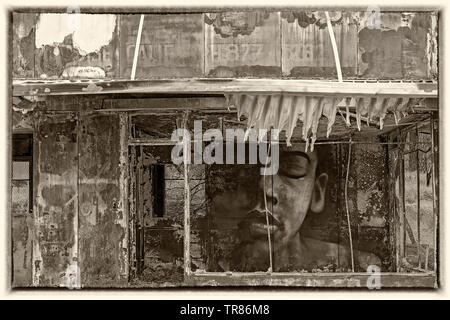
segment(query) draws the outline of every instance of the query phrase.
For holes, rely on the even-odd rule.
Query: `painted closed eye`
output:
[[[290,157],[281,161],[278,173],[289,178],[297,179],[307,176],[310,166],[309,165],[309,161],[303,157],[294,156],[296,157]]]

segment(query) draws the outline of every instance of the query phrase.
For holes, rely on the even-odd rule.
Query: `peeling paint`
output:
[[[144,23],[138,61],[137,78],[165,78],[206,77],[335,78],[334,60],[323,11],[256,11],[183,14],[148,14]],[[110,78],[129,77],[134,54],[139,15],[24,13],[13,13],[13,77],[18,78]],[[404,79],[437,79],[437,32],[437,12],[380,12],[380,29],[372,28],[367,12],[329,11],[336,39],[344,77],[351,78]]]
[[[319,29],[323,29],[327,27],[326,17],[324,11],[293,11],[289,12],[282,12],[281,15],[282,18],[287,20],[288,23],[292,23],[297,22],[298,25],[303,28],[307,28],[311,25],[316,25]],[[329,12],[331,23],[333,26],[341,24],[345,21],[344,14],[341,12],[333,11]],[[353,16],[353,22],[357,21]]]
[[[34,53],[35,31],[36,14],[32,13],[13,13],[13,17],[12,62],[12,67],[13,77],[26,78],[34,78]]]
[[[47,13],[39,15],[39,19],[36,28],[36,47],[40,48],[44,46],[52,46],[56,43],[63,43],[65,38],[69,35],[72,35],[74,47],[79,50],[80,55],[83,55],[100,50],[102,46],[107,45],[111,40],[113,32],[116,26],[116,15],[101,14],[80,14],[75,16],[70,14],[54,14]],[[79,23],[74,23],[72,19],[79,19]]]
[[[363,17],[360,24],[360,28],[358,33],[359,43],[359,53],[360,57],[358,65],[358,74],[363,77],[376,78],[405,79],[422,79],[427,77],[429,67],[430,53],[427,49],[430,42],[429,37],[435,37],[431,29],[431,17],[430,13],[381,13],[381,29],[371,29],[366,26]]]
[[[239,35],[250,35],[254,31],[256,27],[263,25],[265,20],[269,19],[270,13],[268,12],[225,12],[221,13],[206,13],[204,17],[205,17],[205,23],[209,24],[214,26],[214,31],[219,34],[224,38],[231,37],[229,36],[236,37]]]

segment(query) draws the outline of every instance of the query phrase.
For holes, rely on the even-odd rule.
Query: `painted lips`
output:
[[[265,211],[259,211],[256,210],[249,212],[245,219],[245,225],[247,226],[251,236],[257,237],[266,236],[268,231],[272,234],[278,230],[282,228],[282,224],[274,219],[269,214],[269,225],[267,225],[266,215]]]

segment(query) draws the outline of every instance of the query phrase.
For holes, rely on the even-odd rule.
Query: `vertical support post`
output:
[[[80,155],[81,157],[80,148],[80,134],[81,118],[80,113],[75,113],[76,121],[76,133],[77,137],[76,150],[77,157],[76,164],[77,168],[76,189],[76,214],[74,215],[73,222],[74,242],[73,247],[72,260],[77,262],[73,264],[75,271],[75,283],[69,280],[67,280],[68,287],[81,289],[82,285],[82,281],[80,267],[80,252],[79,235],[80,223],[79,225],[80,205],[79,201],[80,195]],[[70,271],[68,276],[70,280]]]
[[[136,172],[137,170],[136,185],[137,196],[136,198],[137,208],[135,226],[136,224],[136,259],[137,263],[136,268],[136,272],[138,275],[143,271],[144,263],[144,248],[143,225],[143,201],[144,197],[142,193],[142,187],[141,189],[143,170],[142,166],[143,156],[143,149],[142,145],[139,145],[139,152],[137,156],[137,165]]]
[[[119,162],[120,174],[119,178],[120,196],[120,209],[122,213],[122,218],[117,221],[120,226],[124,229],[125,235],[122,241],[121,245],[123,256],[120,256],[121,266],[121,270],[120,271],[123,278],[128,280],[129,276],[129,236],[128,219],[129,215],[128,211],[129,207],[128,197],[129,193],[128,186],[129,169],[128,144],[128,136],[129,132],[128,121],[128,114],[123,112],[119,114],[120,142],[120,149]]]
[[[185,277],[189,277],[191,273],[190,248],[190,194],[189,177],[189,173],[190,167],[188,163],[189,155],[185,152],[186,148],[185,147],[183,151],[184,179],[184,271]],[[183,120],[183,128],[187,130],[188,119],[189,115],[187,111]]]
[[[184,184],[185,182],[184,191],[184,267],[185,275],[188,276],[191,274],[190,259],[190,199],[189,176],[189,172],[190,166],[185,161],[184,166]]]
[[[40,162],[40,140],[37,138],[39,126],[39,120],[34,122],[34,131],[36,135],[33,141],[33,206],[32,217],[34,222],[39,221],[37,194],[38,186],[40,182],[39,168]],[[41,271],[42,258],[40,249],[39,238],[38,236],[39,232],[40,224],[34,223],[33,227],[31,231],[32,243],[32,286],[36,287],[39,286]]]
[[[342,165],[342,155],[341,157],[342,151],[341,153],[342,144],[336,144],[336,149],[337,155],[335,164],[337,168],[337,179],[338,183],[337,184],[336,196],[337,206],[336,204],[337,210],[336,214],[337,216],[337,226],[339,231],[338,232],[338,244],[340,244],[341,244],[341,224],[342,220],[341,211],[342,213],[341,207],[342,189],[341,191],[342,175],[342,171],[341,173]],[[340,266],[340,249],[339,251],[340,246],[341,245],[339,245],[337,251],[338,249],[337,265]]]
[[[137,195],[136,172],[136,147],[130,147],[129,166],[129,221],[128,226],[129,232],[128,236],[129,240],[129,281],[136,277],[137,273],[137,254],[136,256],[137,249],[136,234],[137,236],[136,223],[136,199]]]
[[[401,143],[399,146],[399,179],[400,199],[399,208],[401,211],[401,227],[402,225],[401,232],[401,248],[400,261],[402,261],[405,256],[406,234],[406,230],[407,228],[406,223],[405,196],[405,173],[404,169],[405,165],[403,150],[403,146]],[[403,134],[399,130],[399,136],[400,142],[404,142]]]
[[[437,179],[436,175],[438,167],[435,166],[438,164],[437,158],[438,159],[436,151],[435,140],[436,139],[435,134],[435,122],[432,115],[430,119],[431,138],[431,142],[432,158],[433,159],[432,166],[432,180],[433,210],[434,232],[434,248],[435,256],[434,267],[434,271],[438,270],[437,269],[437,247],[438,243],[437,241],[438,233],[437,235],[438,227],[438,218],[439,206],[437,201],[438,199],[437,191],[438,193]]]
[[[415,129],[416,133],[416,179],[417,183],[416,187],[417,195],[416,194],[417,200],[417,244],[418,264],[419,268],[421,267],[420,248],[421,250],[420,235],[420,182],[420,177],[419,156],[419,136],[418,127],[417,124]]]

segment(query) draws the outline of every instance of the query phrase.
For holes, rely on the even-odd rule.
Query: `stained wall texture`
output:
[[[180,14],[154,15],[146,15],[143,26],[141,41],[138,53],[138,65],[136,73],[136,78],[174,78],[201,77],[203,73],[203,63],[204,59],[203,52],[204,44],[202,14]],[[120,78],[130,78],[135,50],[140,15],[120,15]]]
[[[137,58],[136,79],[145,79],[200,77],[223,78],[237,77],[254,78],[313,78],[336,79],[335,62],[324,12],[320,11],[260,11],[169,14],[146,14]],[[140,15],[113,14],[41,14],[16,12],[12,15],[13,25],[13,77],[55,79],[66,78],[129,79],[134,58]],[[382,12],[375,17],[366,12],[334,11],[329,13],[338,50],[343,76],[347,79],[437,79],[437,12]]]
[[[21,178],[18,165],[14,166],[15,178],[13,188],[14,241],[15,249],[14,265],[17,270],[14,286],[81,287],[122,286],[127,281],[128,271],[128,238],[124,180],[127,164],[123,161],[120,118],[119,114],[105,114],[91,113],[97,100],[73,97],[66,101],[60,98],[33,104],[33,109],[28,112],[16,111],[13,118],[13,132],[25,131],[32,134],[33,146],[33,192],[31,200],[26,192],[27,181]],[[34,203],[31,209],[33,217],[27,218],[27,205],[32,199]],[[32,271],[27,269],[27,262],[32,267]],[[32,249],[27,249],[32,242]]]
[[[34,212],[34,230],[35,234],[33,244],[33,283],[43,286],[65,286],[70,280],[71,273],[76,272],[78,265],[78,139],[77,131],[78,125],[77,114],[73,113],[58,115],[46,113],[40,113],[35,124],[36,130],[34,147],[35,153],[36,169],[34,173],[34,197],[35,201]]]
[[[79,183],[78,187],[80,208],[79,213],[79,261],[82,283],[84,287],[118,286],[123,285],[126,280],[128,264],[125,260],[127,256],[127,232],[120,223],[124,217],[120,186],[120,137],[119,114],[108,115],[94,114],[88,112],[81,114],[79,127],[78,127],[80,139],[79,143],[80,153],[78,166],[79,178]]]
[[[295,78],[310,77],[322,77],[326,78],[337,77],[333,52],[324,12],[281,12],[282,42],[282,59],[283,75],[289,77]],[[340,60],[343,76],[347,78],[354,78],[357,76],[358,50],[358,26],[360,22],[360,12],[330,12],[330,17],[334,32]]]

